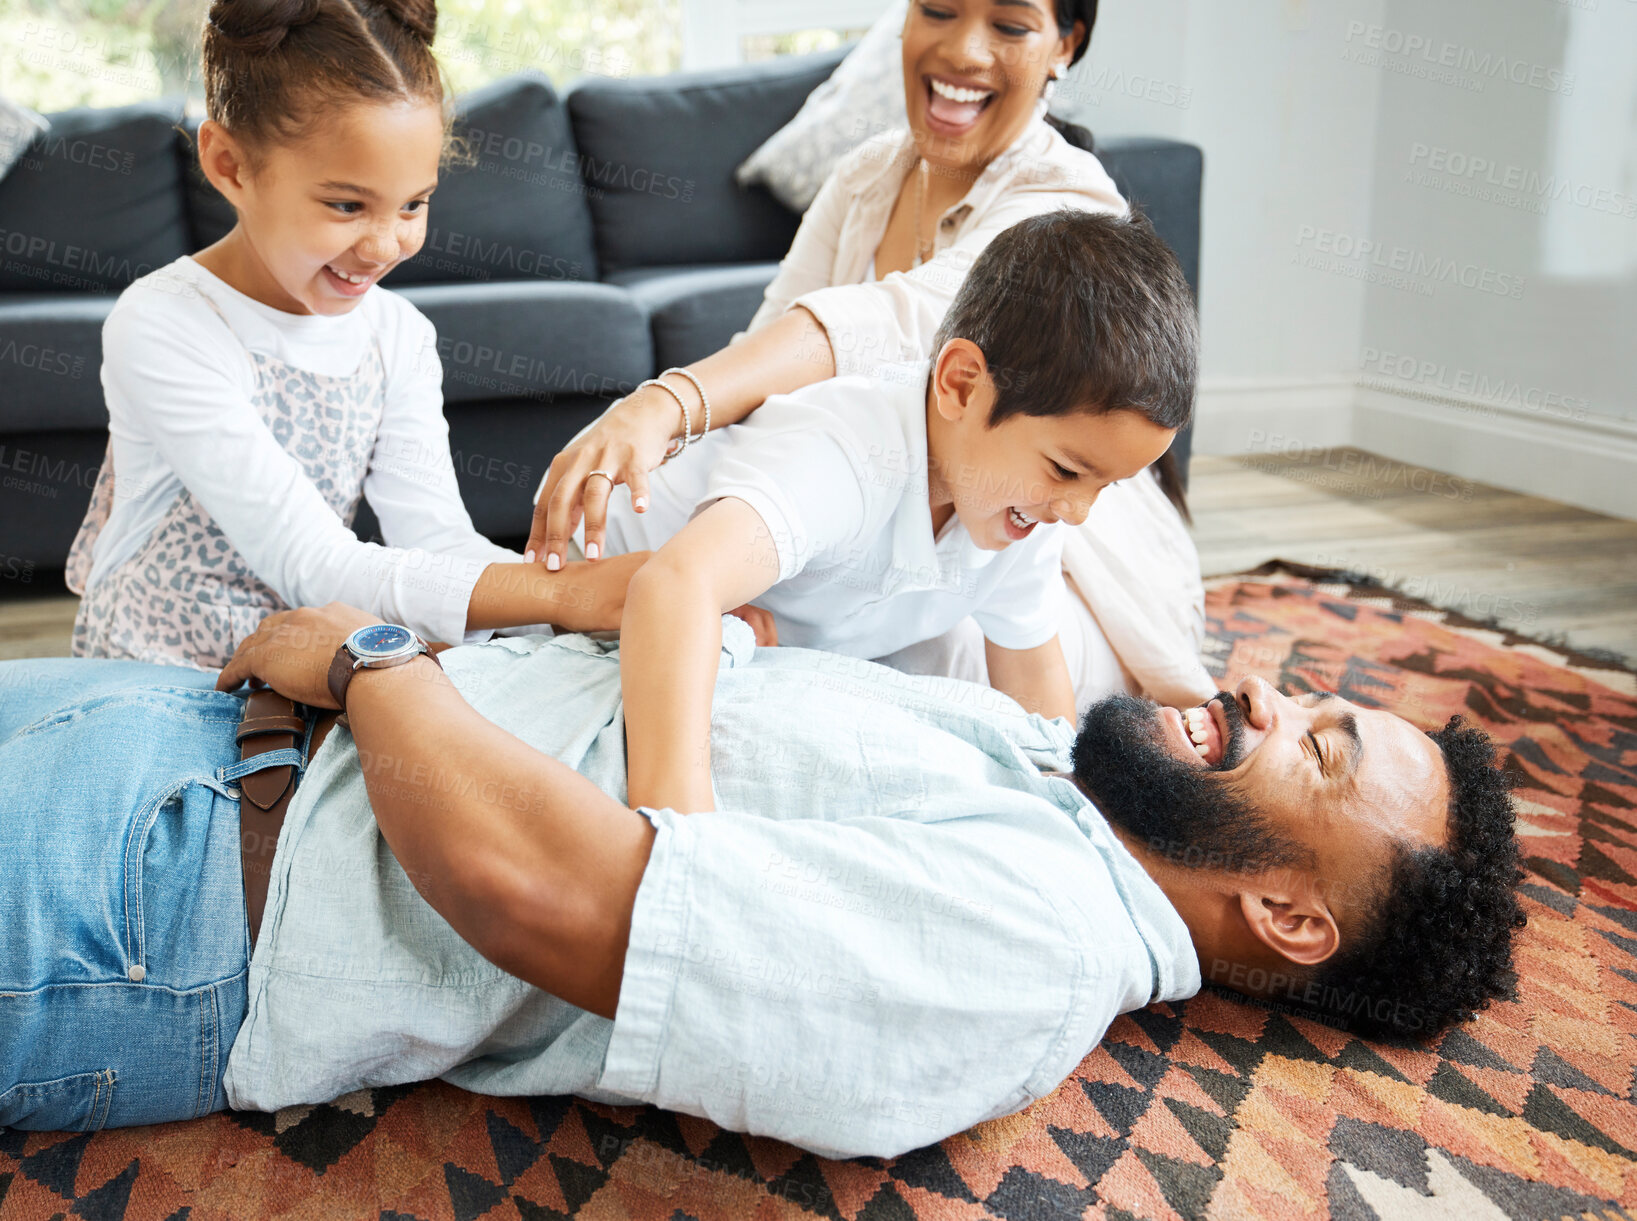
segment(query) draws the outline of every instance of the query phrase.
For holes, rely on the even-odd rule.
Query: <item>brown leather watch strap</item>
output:
[[[357,670],[356,659],[343,643],[337,650],[331,661],[327,676],[327,686],[330,694],[344,716],[346,709],[346,692]],[[442,670],[442,665],[433,649],[429,646],[397,663],[406,664],[420,656],[427,656]],[[362,668],[393,668],[386,666]]]
[[[327,688],[332,698],[344,714],[346,692],[355,668],[355,658],[343,643],[337,650],[331,661],[327,676]]]

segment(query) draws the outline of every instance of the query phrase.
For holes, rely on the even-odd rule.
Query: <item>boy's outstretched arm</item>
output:
[[[1073,686],[1058,637],[1054,635],[1048,642],[1034,648],[1018,650],[1004,648],[986,639],[985,644],[987,669],[991,686],[1014,699],[1027,710],[1048,717],[1066,717],[1073,723],[1077,716]]]
[[[728,496],[713,503],[656,552],[629,582],[621,628],[621,680],[626,723],[628,767],[628,804],[690,813],[713,809],[710,761],[711,710],[721,648],[721,615],[747,603],[775,584],[780,574],[779,556],[762,516],[745,501]]]

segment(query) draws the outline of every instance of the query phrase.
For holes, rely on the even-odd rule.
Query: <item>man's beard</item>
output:
[[[1189,867],[1252,873],[1297,861],[1307,855],[1299,845],[1277,834],[1222,774],[1236,766],[1243,755],[1244,714],[1231,693],[1218,692],[1228,726],[1221,759],[1215,767],[1194,766],[1169,752],[1160,740],[1164,730],[1153,702],[1122,694],[1100,700],[1084,713],[1073,752],[1073,772],[1111,824],[1142,840],[1150,851],[1167,860]]]

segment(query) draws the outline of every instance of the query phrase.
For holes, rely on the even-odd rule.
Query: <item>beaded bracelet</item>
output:
[[[683,367],[671,367],[660,373],[660,378],[673,374],[679,374],[691,382],[701,398],[703,413],[703,426],[698,439],[702,439],[710,431],[711,409],[709,397],[700,379],[688,369]]]
[[[680,407],[684,417],[684,428],[680,443],[674,437],[667,449],[661,463],[668,461],[684,450],[691,441],[691,412],[681,395],[672,387],[657,378],[641,381],[632,394],[648,386],[655,386],[668,392]]]

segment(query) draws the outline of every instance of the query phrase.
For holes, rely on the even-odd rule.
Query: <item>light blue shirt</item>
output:
[[[1200,971],[1186,928],[1163,894],[1074,785],[1040,770],[1068,768],[1070,725],[1039,718],[987,687],[897,672],[865,661],[793,648],[755,650],[748,627],[729,616],[712,722],[716,813],[645,812],[658,830],[635,904],[618,1010],[612,1021],[586,1013],[499,970],[476,953],[420,898],[378,833],[350,734],[338,728],[311,764],[282,830],[263,924],[250,966],[248,1014],[230,1053],[225,1084],[232,1106],[262,1110],[329,1100],[356,1089],[439,1077],[493,1095],[573,1094],[611,1103],[647,1102],[834,1156],[895,1155],[1019,1109],[1052,1092],[1098,1042],[1118,1013],[1197,992]],[[444,653],[448,675],[480,713],[623,799],[627,778],[616,647],[570,636],[501,639]],[[497,781],[489,800],[520,800]]]

